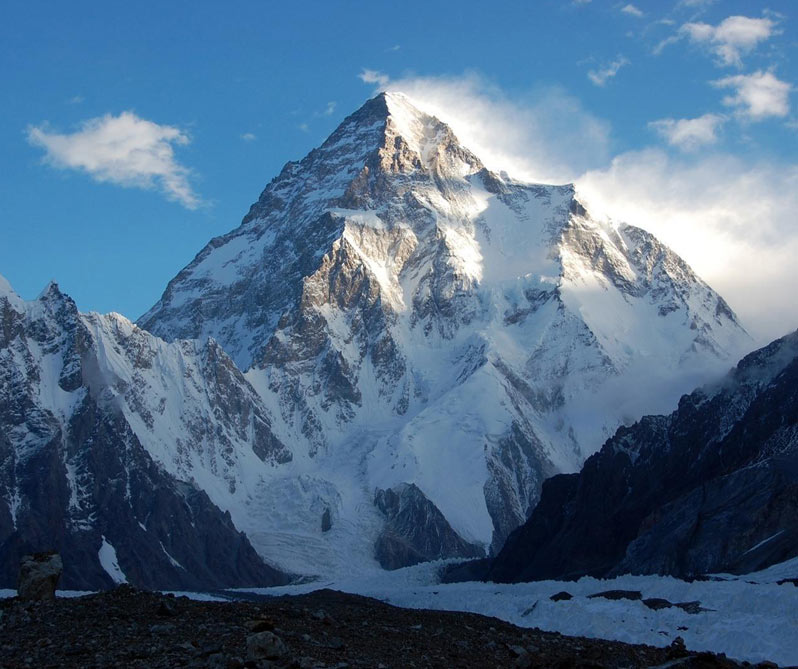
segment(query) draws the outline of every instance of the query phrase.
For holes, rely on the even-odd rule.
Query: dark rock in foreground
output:
[[[121,587],[113,591],[75,599],[60,599],[50,602],[24,603],[16,599],[0,601],[0,666],[107,667],[372,667],[637,667],[641,666],[732,667],[743,666],[720,655],[687,652],[679,638],[667,649],[582,638],[519,628],[501,621],[473,614],[396,608],[372,599],[325,590],[298,597],[265,598],[257,602],[200,602]]]
[[[51,600],[55,598],[56,587],[63,570],[63,564],[60,555],[54,552],[43,552],[24,556],[21,562],[18,586],[18,597],[24,601]]]

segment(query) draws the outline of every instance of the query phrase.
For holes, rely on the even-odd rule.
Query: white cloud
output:
[[[66,134],[50,132],[46,126],[29,126],[27,134],[29,143],[45,149],[45,160],[56,168],[82,170],[98,181],[114,183],[121,186],[160,190],[169,198],[193,210],[202,204],[189,183],[190,170],[175,160],[173,145],[184,145],[190,142],[188,135],[177,128],[142,119],[132,112],[124,112],[117,116],[107,115],[85,121],[77,132]]]
[[[675,7],[678,9],[682,8],[699,9],[704,9],[708,7],[716,2],[716,0],[680,0]]]
[[[676,119],[668,118],[650,122],[648,125],[664,138],[672,145],[686,151],[692,151],[702,146],[712,144],[718,140],[717,131],[726,120],[724,116],[710,113],[693,119]]]
[[[723,103],[728,106],[737,108],[738,112],[742,117],[755,121],[770,117],[786,117],[790,112],[789,96],[792,86],[788,83],[780,80],[770,72],[758,71],[752,74],[731,76],[712,82],[716,87],[737,89],[735,94],[724,97]]]
[[[607,65],[596,70],[592,70],[588,72],[588,77],[596,86],[604,86],[608,80],[616,76],[621,67],[627,65],[631,61],[620,55],[618,58]]]
[[[680,36],[686,36],[692,41],[706,46],[715,54],[720,64],[742,66],[741,55],[750,52],[760,43],[770,38],[775,32],[776,22],[768,18],[753,18],[742,16],[732,16],[725,19],[716,26],[701,22],[684,24],[679,30]]]
[[[363,69],[361,73],[357,76],[365,83],[370,84],[375,84],[378,86],[382,87],[386,86],[390,79],[387,75],[375,70]]]
[[[649,149],[620,155],[606,168],[586,173],[576,181],[580,195],[593,214],[604,214],[649,230],[678,253],[732,305],[751,333],[763,343],[798,327],[798,305],[789,287],[798,285],[798,230],[794,225],[794,213],[798,208],[798,165],[752,164],[728,155],[717,155],[698,161],[669,157],[663,150]]]
[[[632,4],[628,4],[623,6],[620,11],[634,17],[640,18],[644,16],[644,14],[639,8]]]
[[[248,132],[241,134],[240,137],[243,141],[247,142],[251,142],[256,141],[257,137],[254,133]]]
[[[337,104],[335,101],[330,101],[332,102],[328,102],[323,113],[324,116],[331,116],[335,111]]]
[[[482,77],[474,74],[467,74],[459,77],[410,77],[394,81],[383,75],[381,88],[404,92],[423,110],[438,117],[449,125],[462,143],[476,153],[489,168],[507,171],[516,178],[548,183],[562,183],[571,181],[584,170],[605,164],[609,157],[609,125],[585,111],[578,100],[556,87],[541,88],[524,95],[511,97]]]
[[[672,35],[668,37],[661,40],[652,50],[652,55],[659,55],[665,48],[671,44],[678,42],[681,38],[677,35]]]

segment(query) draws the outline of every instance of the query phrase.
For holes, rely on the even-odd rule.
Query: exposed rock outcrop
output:
[[[375,556],[384,569],[395,569],[427,561],[450,557],[479,557],[485,554],[481,547],[467,542],[454,531],[438,509],[433,505],[415,485],[405,484],[389,490],[377,490],[374,503],[387,520],[375,546]]]

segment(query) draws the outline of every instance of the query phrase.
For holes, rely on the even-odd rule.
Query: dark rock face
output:
[[[480,557],[484,554],[480,547],[467,542],[454,531],[441,513],[414,484],[403,484],[392,489],[376,491],[375,505],[385,515],[387,522],[375,545],[375,556],[384,569],[396,569],[426,561],[450,557]]]
[[[527,523],[511,535],[486,577],[494,581],[517,581],[552,578],[575,578],[583,575],[610,576],[622,573],[657,573],[684,577],[720,571],[739,573],[760,569],[798,555],[798,333],[793,333],[745,357],[722,383],[684,396],[671,416],[648,416],[629,428],[622,428],[588,461],[580,474],[553,477],[544,484],[541,500]]]
[[[0,581],[5,587],[13,582],[14,564],[20,555],[53,544],[64,557],[63,587],[69,589],[100,589],[114,586],[115,580],[103,566],[99,551],[105,543],[114,547],[119,567],[129,582],[147,588],[192,589],[287,582],[287,577],[262,562],[245,536],[237,531],[229,517],[211,503],[206,494],[165,474],[154,463],[122,418],[106,415],[87,397],[72,419],[64,439],[67,449],[79,453],[81,478],[86,485],[75,508],[60,452],[61,433],[18,469],[19,482],[18,493],[23,502],[16,519],[16,529],[0,538]]]
[[[138,392],[145,400],[153,392],[144,379],[150,363],[145,333],[139,331],[129,338],[98,344],[99,333],[90,329],[100,316],[81,317],[72,301],[52,284],[36,302],[24,303],[15,296],[0,296],[0,537],[0,587],[14,587],[20,558],[25,555],[55,548],[63,558],[62,588],[73,589],[104,589],[124,580],[145,588],[211,588],[287,582],[287,576],[266,565],[229,517],[211,502],[206,493],[171,475],[155,462],[134,431],[121,406],[120,396],[133,406]],[[205,386],[218,413],[235,412],[237,420],[253,426],[254,443],[261,445],[271,458],[274,448],[267,431],[241,388],[233,382],[241,375],[222,352],[209,343],[200,362],[209,381]],[[138,374],[132,384],[102,379],[99,356],[105,345],[131,363]],[[136,414],[147,424],[148,411],[143,403]]]

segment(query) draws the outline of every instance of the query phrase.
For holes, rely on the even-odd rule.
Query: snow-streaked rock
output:
[[[275,437],[292,448],[293,462],[275,469],[274,480],[258,492],[245,528],[263,555],[317,572],[349,567],[355,554],[362,568],[373,566],[373,545],[386,521],[374,507],[375,492],[411,483],[436,507],[463,541],[496,551],[510,531],[524,521],[537,500],[543,480],[554,473],[575,471],[618,427],[646,413],[670,411],[680,395],[728,368],[751,342],[727,304],[676,255],[639,227],[594,220],[581,204],[573,187],[526,184],[487,170],[442,122],[416,109],[406,96],[389,92],[369,101],[301,162],[288,164],[264,191],[237,229],[212,241],[170,283],[160,301],[137,322],[165,340],[213,337],[242,369],[268,409]],[[318,527],[326,507],[338,521],[322,537]],[[280,513],[258,513],[263,503],[279,506]]]

